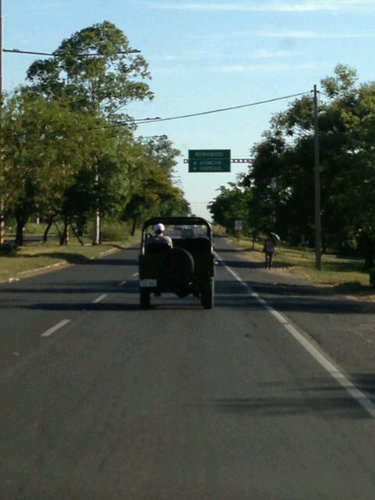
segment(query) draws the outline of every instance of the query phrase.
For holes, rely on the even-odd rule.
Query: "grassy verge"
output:
[[[43,245],[39,243],[32,242],[8,254],[0,254],[0,282],[5,282],[14,279],[19,279],[65,265],[83,263],[112,251],[130,246],[139,242],[139,233],[135,236],[130,238],[125,242],[116,241],[110,242],[106,242],[101,245],[94,246],[88,243],[83,246],[73,242],[67,246],[60,246],[55,242],[48,242]]]
[[[353,294],[364,297],[373,297],[375,293],[374,287],[369,286],[369,274],[363,270],[363,261],[357,259],[341,258],[334,255],[322,255],[322,271],[315,270],[315,256],[313,251],[309,249],[294,249],[278,245],[276,254],[274,258],[274,271],[292,274],[309,280],[314,283],[333,286],[339,292]],[[83,263],[119,248],[126,248],[139,242],[139,233],[125,241],[116,241],[106,242],[98,246],[94,246],[87,242],[83,247],[73,241],[69,246],[63,247],[58,245],[54,240],[43,245],[39,243],[29,243],[25,246],[10,254],[0,254],[0,282],[4,282],[14,279],[19,279],[57,267],[72,264]],[[250,238],[243,237],[239,240],[233,238],[231,239],[244,250],[252,261],[264,262],[261,243],[256,242],[254,248]]]
[[[315,269],[315,254],[313,250],[309,249],[298,249],[288,248],[278,244],[274,260],[274,270],[277,272],[287,272],[297,276],[305,278],[314,283],[333,286],[339,292],[365,296],[371,296],[375,294],[375,289],[369,283],[369,273],[363,270],[363,261],[359,259],[349,258],[345,258],[333,255],[322,255],[322,270]],[[262,251],[262,244],[256,242],[253,250],[252,239],[243,237],[239,240],[233,240],[246,251],[251,253],[251,258],[256,261],[263,262],[264,258]]]

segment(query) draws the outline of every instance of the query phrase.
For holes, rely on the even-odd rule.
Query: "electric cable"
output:
[[[218,109],[201,112],[182,115],[172,117],[162,118],[157,117],[153,118],[135,119],[134,122],[138,124],[151,123],[183,119],[217,113],[229,111],[243,108],[250,107],[273,102],[281,100],[288,99],[301,96],[303,95],[310,94],[310,91],[306,91],[300,93],[269,99],[246,104],[224,108],[220,108]]]

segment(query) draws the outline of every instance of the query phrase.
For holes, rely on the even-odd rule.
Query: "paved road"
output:
[[[372,308],[331,295],[326,288],[317,289],[283,275],[263,270],[259,265],[242,259],[242,253],[221,238],[216,245],[221,261],[217,266],[216,308],[204,311],[195,298],[178,299],[170,296],[155,299],[152,311],[141,311],[138,306],[136,250],[128,250],[106,258],[0,287],[1,395],[0,436],[0,499],[139,499],[328,500],[373,499],[375,495],[375,421],[371,406],[373,383]],[[325,356],[323,366],[312,355],[322,349],[333,359],[336,379],[328,371],[331,365]],[[338,383],[347,380],[338,368],[351,375],[350,380],[364,392],[349,392]]]

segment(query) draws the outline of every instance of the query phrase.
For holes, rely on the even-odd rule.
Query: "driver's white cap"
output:
[[[159,223],[154,226],[154,231],[157,232],[164,232],[165,230],[165,226],[161,223]]]

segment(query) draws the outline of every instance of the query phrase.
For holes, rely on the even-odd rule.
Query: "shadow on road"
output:
[[[139,311],[140,309],[138,303],[117,303],[106,301],[108,302],[92,303],[48,303],[34,304],[29,306],[28,309],[36,310],[51,311],[91,311],[100,312],[107,311],[105,312],[111,311],[115,312],[116,311]]]
[[[221,413],[236,414],[242,414],[253,417],[273,416],[279,418],[283,416],[287,417],[295,415],[317,414],[342,418],[367,419],[372,419],[371,415],[354,399],[343,389],[330,378],[325,378],[312,382],[307,380],[296,386],[275,381],[258,385],[263,388],[264,396],[252,397],[220,398],[202,402],[202,406],[210,408]],[[357,374],[352,377],[352,382],[369,397],[375,392],[375,374]]]
[[[113,258],[105,257],[92,259],[86,256],[77,253],[61,252],[50,252],[46,253],[38,253],[31,255],[26,255],[22,257],[30,259],[41,257],[50,257],[53,259],[60,259],[65,261],[71,264],[89,264],[93,266],[103,265],[130,266],[138,265],[138,261],[134,259]]]
[[[75,253],[63,252],[44,252],[36,253],[32,255],[23,255],[22,258],[31,259],[42,257],[49,257],[53,259],[59,259],[67,262],[71,264],[83,264],[91,261],[89,258],[83,255]]]
[[[369,394],[370,395],[375,397],[375,373],[355,373],[353,374],[352,374],[351,378],[354,384],[362,391]]]
[[[123,295],[123,308],[128,300],[126,295],[134,296],[139,294],[139,285],[137,280],[132,280],[119,287],[118,281],[103,281],[61,284],[54,283],[40,287],[19,286],[13,287],[9,285],[0,289],[0,308],[30,308],[65,310],[78,310],[88,308],[97,309],[99,304],[89,305],[82,303],[82,294],[91,294],[95,299],[95,294],[112,293]],[[263,298],[275,309],[280,312],[292,312],[326,314],[375,314],[375,303],[352,301],[334,294],[331,288],[290,284],[247,282],[248,287]],[[228,309],[252,311],[264,311],[264,306],[252,296],[246,288],[237,281],[233,280],[226,281],[216,280],[215,287],[215,307]],[[69,302],[63,301],[52,303],[50,299],[51,295],[69,295]],[[45,301],[43,296],[38,298],[38,304],[31,304],[30,296],[47,295],[49,300]],[[100,303],[101,310],[111,310],[111,305],[107,302]],[[182,308],[186,307],[182,300],[180,303]],[[73,301],[76,294],[77,302]],[[161,300],[165,298],[163,293]],[[176,303],[181,299],[176,299]],[[132,310],[131,306],[128,310]]]
[[[375,304],[368,302],[362,302],[354,300],[350,300],[337,294],[335,289],[328,287],[317,287],[306,285],[286,284],[274,283],[276,284],[253,282],[248,282],[249,286],[262,297],[265,298],[270,305],[279,311],[288,311],[309,312],[337,314],[375,314]]]

